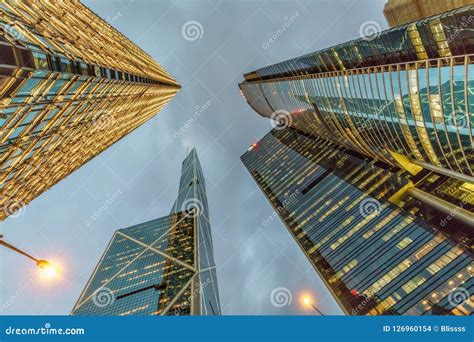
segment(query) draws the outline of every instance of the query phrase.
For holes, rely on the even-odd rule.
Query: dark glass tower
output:
[[[221,311],[214,258],[208,207],[203,173],[194,148],[183,162],[178,196],[170,215],[116,231],[86,286],[72,311],[72,315],[220,315]]]
[[[367,157],[323,138],[311,136],[295,129],[286,127],[277,127],[249,149],[242,157],[243,162],[300,247],[312,264],[343,310],[352,315],[405,314],[411,315],[430,314],[447,314],[468,315],[474,312],[474,303],[469,299],[474,293],[474,265],[472,257],[472,227],[467,227],[456,221],[456,212],[449,217],[437,214],[433,209],[412,198],[403,197],[404,190],[414,185],[426,189],[438,186],[441,190],[463,192],[469,196],[469,189],[459,181],[449,190],[444,189],[445,183],[436,181],[441,177],[432,173],[424,171],[413,177],[406,171]],[[448,224],[443,225],[440,219],[444,219]]]
[[[278,212],[290,231],[344,310],[350,314],[472,314],[474,233],[474,113],[474,6],[470,5],[417,21],[401,20],[406,24],[247,73],[240,86],[242,94],[256,112],[279,123],[278,127],[250,149],[241,159]]]

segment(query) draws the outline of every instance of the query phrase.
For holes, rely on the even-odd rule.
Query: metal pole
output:
[[[3,235],[0,235],[0,245],[2,245],[20,254],[25,256],[30,259],[34,261],[38,264],[39,260],[35,258],[29,254],[23,251],[8,243],[3,240],[2,241]]]
[[[465,223],[469,225],[474,226],[474,215],[469,211],[430,194],[426,192],[416,188],[411,188],[407,190],[407,194],[420,201],[440,211]]]
[[[311,303],[311,305],[321,316],[325,316],[324,315],[315,305]]]
[[[470,182],[468,183],[474,184],[474,177],[462,174],[458,172],[435,166],[431,164],[419,161],[412,161],[412,163],[422,167],[429,170],[442,174],[446,176],[454,178],[465,182]]]

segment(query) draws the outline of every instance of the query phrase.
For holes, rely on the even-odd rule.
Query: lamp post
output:
[[[308,296],[304,296],[303,298],[303,302],[304,304],[312,306],[316,312],[317,311],[320,314],[318,315],[325,316],[312,302],[311,298]]]
[[[57,267],[56,267],[46,260],[38,259],[34,257],[22,250],[10,244],[3,240],[3,235],[0,235],[0,245],[2,245],[9,249],[30,259],[35,262],[37,266],[43,270],[45,274],[51,277],[53,277],[57,275],[59,271]]]

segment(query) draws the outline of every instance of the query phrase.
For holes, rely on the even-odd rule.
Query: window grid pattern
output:
[[[6,208],[18,208],[25,205],[101,152],[157,114],[179,89],[179,85],[147,54],[106,23],[78,1],[54,3],[23,1],[9,1],[0,3],[0,30],[0,54],[2,58],[0,69],[0,206]],[[0,221],[12,214],[11,210],[1,210]],[[69,33],[74,29],[74,36]]]
[[[428,225],[414,213],[413,206],[398,208],[387,200],[410,180],[410,176],[400,172],[395,172],[386,165],[381,165],[323,139],[309,136],[303,132],[290,128],[276,128],[251,147],[242,157],[243,162],[284,222],[336,299],[349,314],[358,315],[399,314],[436,314],[441,307],[444,313],[457,314],[473,313],[474,309],[467,300],[460,309],[453,307],[447,299],[451,292],[463,285],[472,296],[474,292],[471,282],[474,273],[472,256],[451,239]],[[367,200],[380,204],[376,213],[364,213],[362,205]],[[424,279],[424,285],[410,290],[410,279]],[[300,194],[291,201],[286,199],[294,193]],[[354,207],[353,202],[360,203]]]

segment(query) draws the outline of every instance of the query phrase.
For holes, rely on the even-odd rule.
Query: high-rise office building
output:
[[[346,313],[354,315],[405,314],[411,315],[432,314],[449,314],[466,315],[474,313],[474,302],[470,299],[474,294],[474,264],[470,247],[473,243],[472,226],[461,229],[462,222],[457,222],[456,211],[451,216],[439,215],[430,208],[412,199],[406,199],[401,203],[399,197],[401,191],[413,182],[422,187],[433,187],[436,183],[437,174],[427,173],[410,178],[405,171],[395,169],[384,163],[378,162],[322,138],[316,138],[295,129],[286,127],[274,129],[249,149],[242,157],[242,161],[340,306]],[[461,184],[457,190],[467,191]],[[426,216],[436,225],[427,223]]]
[[[474,4],[474,0],[453,0],[449,1],[443,0],[388,0],[384,8],[384,14],[387,21],[391,27],[397,26],[435,15],[439,14],[465,6]]]
[[[240,88],[248,103],[261,115],[278,121],[280,125],[241,158],[344,310],[350,314],[437,314],[441,313],[470,314],[473,303],[468,299],[473,293],[472,254],[474,250],[474,180],[473,176],[474,88],[474,6],[468,6],[388,30],[247,73]],[[297,189],[300,194],[293,203],[288,199]],[[453,297],[464,299],[460,304]]]
[[[175,95],[179,88],[175,80],[154,61],[151,57],[78,1],[59,2],[15,0],[0,2],[0,220],[5,219],[14,209],[25,205],[105,149],[153,117]]]
[[[183,162],[178,197],[172,208],[170,215],[116,231],[72,311],[72,315],[220,315],[221,311],[208,208],[204,178],[196,151],[193,149]]]
[[[401,160],[408,159],[412,164],[438,171],[472,178],[474,165],[473,141],[474,119],[474,29],[474,6],[469,6],[388,30],[247,73],[240,87],[249,104],[262,116],[286,121],[292,126],[308,133],[320,136],[360,153],[395,166],[400,166]]]

